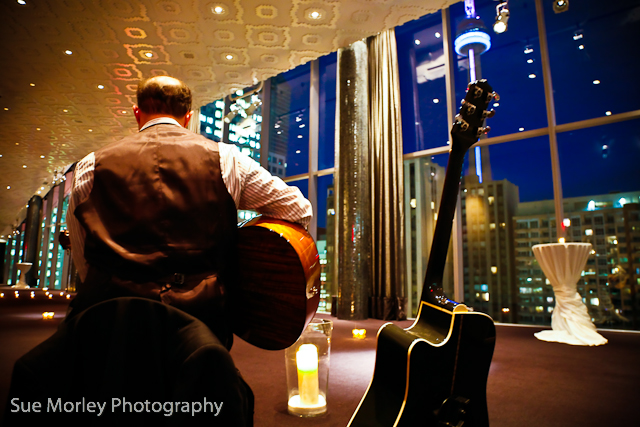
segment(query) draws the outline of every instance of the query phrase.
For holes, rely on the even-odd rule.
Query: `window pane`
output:
[[[309,143],[308,132],[309,126],[310,76],[310,64],[305,64],[273,78],[273,82],[271,98],[271,127],[269,153],[269,164],[277,165],[277,171],[270,171],[279,176],[287,177],[307,173],[309,169]],[[279,174],[281,168],[284,175]]]
[[[335,123],[336,101],[336,77],[337,69],[336,64],[337,54],[333,53],[319,58],[320,89],[319,98],[319,139],[318,168],[321,170],[334,167],[335,157]]]
[[[334,184],[333,175],[327,175],[318,177],[318,200],[317,211],[315,215],[317,219],[317,245],[320,259],[321,269],[321,298],[319,310],[327,312],[331,312],[332,304],[332,296],[337,295],[337,285],[333,279],[334,256],[335,226]]]
[[[603,116],[609,112],[616,114],[640,108],[640,86],[637,82],[638,59],[636,51],[630,46],[640,39],[640,26],[637,19],[638,9],[638,0],[620,0],[606,3],[606,8],[602,2],[592,0],[588,1],[571,2],[568,12],[554,14],[551,2],[544,2],[545,18],[553,83],[557,123],[564,123]]]
[[[640,119],[610,125],[559,134],[558,140],[564,200],[564,216],[569,220],[566,224],[566,241],[591,243],[594,251],[587,261],[584,274],[578,283],[578,290],[596,326],[610,328],[639,329],[640,308],[633,295],[638,283],[640,260],[638,253],[640,210],[640,142],[637,131]]]
[[[533,222],[539,205],[550,206],[552,219],[554,210],[549,141],[547,136],[528,140],[499,144],[471,149],[463,175],[461,198],[464,290],[465,296],[464,301],[476,310],[486,313],[498,322],[549,324],[551,313],[537,313],[535,309],[543,304],[537,299],[532,299],[528,292],[523,298],[520,290],[524,287],[532,287],[531,281],[544,278],[537,267],[538,276],[532,276],[532,265],[536,265],[531,249],[532,244],[549,242],[556,234],[551,230],[554,223],[548,221],[544,229],[540,226],[525,240],[518,239],[517,224]],[[482,176],[478,176],[474,160],[479,157],[483,162]],[[523,317],[519,316],[521,306],[527,315]],[[536,288],[544,289],[542,281]],[[528,310],[534,310],[530,316]]]
[[[476,14],[484,20],[485,27],[491,41],[491,48],[470,63],[466,56],[458,56],[457,71],[455,75],[456,95],[457,100],[463,99],[469,81],[474,80],[471,76],[475,65],[476,78],[486,78],[492,86],[501,96],[498,107],[492,104],[498,114],[489,122],[492,129],[490,137],[514,133],[521,131],[547,127],[546,109],[534,1],[509,2],[510,16],[508,30],[501,34],[496,34],[492,28],[496,13],[496,1],[476,0]],[[471,21],[481,25],[482,20],[465,20],[464,2],[451,6],[452,34],[460,34],[465,24]]]
[[[425,158],[404,160],[405,233],[407,296],[407,313],[409,317],[415,317],[419,308],[429,255],[432,248],[433,235],[436,224],[436,215],[439,208],[448,158],[448,154]],[[450,243],[448,261],[446,266],[443,286],[445,292],[449,298],[454,299],[451,258],[452,248]]]
[[[396,28],[396,35],[400,80],[403,144],[404,154],[446,145],[449,131],[447,113],[444,54],[442,36],[441,13],[436,13]]]

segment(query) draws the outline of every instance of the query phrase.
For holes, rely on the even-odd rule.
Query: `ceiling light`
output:
[[[316,20],[321,18],[322,16],[322,15],[319,11],[315,10],[314,10],[307,15],[312,19]]]
[[[7,111],[10,109],[7,107],[5,107],[4,110]]]
[[[531,79],[536,78],[536,74],[532,73],[527,76]]]
[[[101,85],[101,84],[96,87],[99,89],[104,89],[104,85]]]
[[[437,104],[438,103],[440,102],[439,99],[435,98],[437,99],[433,99],[433,103]]]
[[[507,29],[507,25],[510,13],[509,14],[508,3],[506,1],[499,4],[496,8],[496,19],[493,27],[494,31],[499,34],[504,33]]]
[[[442,35],[438,32],[436,32],[435,35],[436,38],[440,38],[441,36]]]
[[[68,55],[72,55],[74,53],[70,50],[65,50],[65,51],[64,53]]]
[[[152,58],[153,56],[153,52],[144,52],[144,56],[146,56],[148,58]]]
[[[601,83],[599,79],[598,81],[597,79],[592,82],[594,83],[592,84],[597,85]]]
[[[42,129],[40,128],[36,128],[37,131],[40,131]]]
[[[521,127],[519,129],[520,132],[524,131],[524,129],[525,128]]]
[[[567,0],[553,0],[553,9],[555,13],[560,13],[565,12],[568,10],[569,6],[569,1]]]
[[[43,159],[46,157],[43,155],[41,155],[40,158]]]
[[[575,32],[573,36],[573,40],[579,40],[583,38],[583,34],[580,32]]]
[[[420,45],[421,41],[420,43],[420,40],[417,39],[415,40],[414,41],[416,45]]]
[[[223,14],[227,11],[220,5],[216,5],[211,8],[212,12],[212,13],[217,14]]]
[[[224,57],[228,60],[232,60],[234,57],[233,55],[229,54],[228,54]]]
[[[93,130],[91,129],[87,130],[90,132],[93,132]]]
[[[612,114],[612,112],[610,111],[606,111],[605,115],[607,116],[611,116]]]
[[[11,189],[11,186],[7,186],[7,189]]]
[[[26,5],[26,1],[24,0],[17,0],[17,3],[21,5]]]
[[[532,62],[533,64],[534,60],[530,58],[530,59],[527,60],[527,63],[531,64]]]
[[[23,168],[27,168],[27,165],[23,165]]]
[[[35,83],[30,83],[31,88],[32,87],[35,87]]]
[[[579,45],[578,48],[579,50],[583,50],[584,49],[584,45]]]

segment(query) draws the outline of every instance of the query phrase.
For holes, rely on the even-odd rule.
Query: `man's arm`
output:
[[[305,198],[297,187],[290,186],[278,177],[272,175],[255,161],[241,153],[236,146],[219,142],[222,175],[226,186],[234,200],[238,209],[253,209],[266,216],[300,223],[306,227],[310,223],[313,214],[310,202]]]

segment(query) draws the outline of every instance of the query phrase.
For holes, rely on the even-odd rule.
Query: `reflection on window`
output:
[[[321,311],[331,313],[333,305],[333,297],[337,295],[337,284],[333,278],[333,266],[336,261],[335,256],[335,215],[334,192],[334,182],[333,175],[318,177],[317,191],[318,195],[317,211],[313,213],[317,219],[317,244],[321,267],[321,297],[319,309]]]
[[[268,167],[272,174],[282,177],[287,177],[307,173],[309,169],[309,131],[310,65],[306,64],[272,79],[273,83],[271,90],[271,122]]]
[[[440,13],[436,13],[396,28],[396,35],[400,80],[403,141],[403,153],[409,153],[445,145],[448,140],[448,127],[445,76],[446,72]]]

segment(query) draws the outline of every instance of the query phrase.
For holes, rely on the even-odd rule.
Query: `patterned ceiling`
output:
[[[131,112],[137,81],[142,77],[167,74],[185,81],[194,91],[195,106],[199,107],[241,88],[249,86],[343,47],[357,40],[439,10],[457,0],[60,0],[3,0],[0,4],[0,26],[2,53],[0,61],[0,235],[5,236],[23,218],[26,203],[41,187],[50,188],[54,174],[90,152],[137,129]]]

